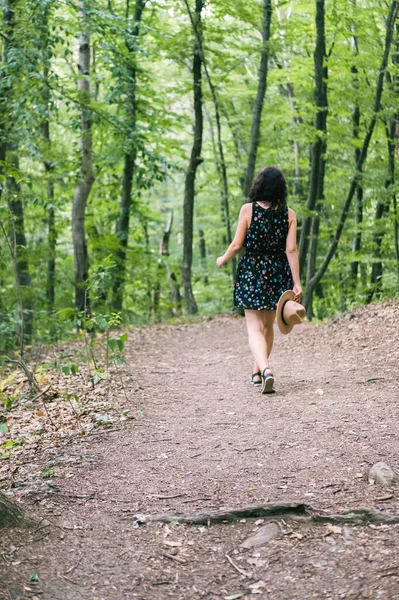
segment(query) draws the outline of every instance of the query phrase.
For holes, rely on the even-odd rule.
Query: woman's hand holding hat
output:
[[[295,294],[294,299],[296,302],[300,302],[302,298],[303,294],[303,292],[300,283],[296,283],[298,284],[294,284],[293,290],[294,294]]]

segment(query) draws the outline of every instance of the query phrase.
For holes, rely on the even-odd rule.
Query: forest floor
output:
[[[1,532],[0,599],[88,600],[236,599],[254,596],[276,600],[335,599],[399,599],[399,525],[341,526],[275,517],[280,534],[262,546],[246,550],[239,545],[265,523],[262,519],[245,519],[206,526],[151,523],[134,527],[135,514],[183,514],[278,501],[302,502],[333,512],[365,506],[399,514],[399,490],[370,484],[367,474],[372,463],[382,460],[399,470],[398,420],[399,304],[394,301],[357,310],[327,324],[300,326],[289,337],[277,334],[272,358],[277,393],[265,396],[250,384],[251,361],[242,317],[220,317],[193,325],[166,326],[138,329],[129,334],[125,370],[139,385],[127,394],[110,387],[107,400],[114,410],[132,409],[139,416],[54,445],[39,446],[19,455],[15,469],[29,473],[51,469],[53,485],[52,494],[44,488],[22,498],[24,508],[39,519],[34,530]]]

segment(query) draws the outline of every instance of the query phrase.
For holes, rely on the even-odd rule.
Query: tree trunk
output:
[[[187,173],[185,181],[184,208],[183,226],[184,230],[183,241],[183,252],[182,271],[183,293],[188,314],[196,314],[198,310],[192,289],[191,275],[192,261],[193,229],[194,206],[195,190],[195,180],[198,167],[201,161],[202,140],[203,132],[202,90],[201,55],[201,47],[198,41],[198,37],[195,36],[193,59],[193,81],[194,103],[194,139]],[[203,0],[195,0],[195,12],[194,23],[201,36],[201,16],[203,5]]]
[[[263,0],[263,12],[264,16],[263,21],[262,42],[261,59],[259,73],[257,94],[254,106],[250,141],[247,165],[244,179],[243,190],[244,198],[248,197],[254,177],[257,153],[259,145],[262,112],[267,86],[268,65],[269,55],[269,47],[271,23],[272,11],[272,4],[271,0]]]
[[[384,81],[384,77],[387,66],[392,41],[393,29],[397,14],[399,5],[397,0],[394,0],[391,5],[388,17],[386,23],[386,34],[384,48],[384,52],[379,71],[377,83],[372,117],[366,133],[360,153],[356,172],[352,179],[350,186],[340,217],[335,234],[325,257],[318,271],[307,284],[304,302],[308,305],[315,288],[324,275],[336,251],[345,223],[358,183],[358,178],[363,168],[366,159],[369,146],[381,107],[381,99]]]
[[[85,288],[89,273],[89,265],[85,225],[85,217],[87,201],[94,181],[92,158],[92,117],[90,105],[90,38],[87,11],[87,0],[79,0],[79,13],[82,30],[79,39],[79,55],[78,68],[79,74],[78,87],[81,115],[80,160],[78,179],[74,194],[72,210],[72,233],[74,253],[75,301],[75,306],[78,311],[86,310],[89,305],[89,299]]]
[[[392,119],[386,129],[388,156],[388,160],[387,177],[385,183],[385,194],[382,198],[380,197],[376,205],[375,218],[373,230],[373,249],[372,253],[373,259],[370,284],[371,284],[370,290],[368,296],[368,302],[372,301],[374,295],[380,296],[382,282],[383,268],[381,257],[381,248],[383,239],[386,231],[386,227],[383,221],[384,217],[389,214],[391,199],[395,181],[395,149],[394,138],[396,126],[396,120]]]
[[[352,289],[354,293],[356,291],[359,268],[358,254],[361,248],[362,233],[361,229],[363,221],[363,187],[360,180],[356,190],[355,217],[355,228],[352,246],[352,250],[355,260],[352,261],[350,268],[350,274]],[[353,136],[355,140],[359,140],[360,124],[360,107],[358,103],[358,98],[356,98],[356,102],[354,107],[352,116]],[[358,72],[357,68],[354,64],[351,68],[351,72],[353,76],[353,83],[356,96],[358,96]],[[358,39],[356,33],[353,31],[352,41],[353,55],[357,57],[359,53],[358,46]],[[355,164],[355,168],[359,161],[360,149],[356,147],[354,152]],[[356,0],[350,0],[355,13],[356,7]]]
[[[163,257],[169,257],[169,242],[172,230],[173,218],[173,210],[170,214],[161,239],[159,248],[159,252],[161,256],[158,265],[158,276],[154,291],[153,310],[155,315],[157,315],[159,311],[159,306],[161,295],[161,279],[166,267],[166,273],[170,283],[171,316],[175,316],[181,311],[181,299],[180,292],[176,276],[174,272],[170,268],[167,261],[162,258]]]
[[[201,264],[204,272],[203,283],[205,286],[209,285],[209,281],[208,276],[206,272],[207,266],[207,262],[206,243],[204,233],[202,229],[200,229],[199,232],[199,244]]]
[[[398,281],[399,283],[399,217],[396,192],[395,193],[395,185],[393,188],[393,213],[394,243],[396,262]],[[396,98],[399,98],[399,77],[398,73],[399,61],[399,23],[396,23],[396,29],[395,50],[392,55],[392,61],[396,68],[395,72],[392,78],[393,90]],[[399,156],[399,148],[398,144],[399,132],[399,111],[394,115],[395,125],[394,138],[396,138],[396,150]],[[393,179],[395,183],[395,153],[393,156]]]
[[[301,122],[301,119],[296,117],[296,104],[293,83],[289,82],[286,86],[281,86],[283,95],[285,95],[288,99],[291,111],[291,126],[293,131],[292,138],[292,142],[294,154],[295,166],[293,180],[293,192],[298,198],[300,202],[303,194],[303,188],[300,161],[300,144],[296,138],[295,131],[297,127]],[[282,43],[284,56],[283,57],[283,64],[276,60],[278,68],[284,69],[289,73],[290,65],[289,61],[287,58],[287,52],[285,38],[285,32],[282,15],[277,1],[276,3],[276,14],[279,26],[279,32]]]
[[[22,305],[20,309],[21,326],[20,341],[21,355],[23,355],[23,342],[30,342],[33,332],[33,318],[34,314],[33,309],[31,278],[29,270],[28,255],[24,221],[24,208],[21,196],[21,191],[19,183],[15,180],[13,176],[7,176],[7,200],[12,222],[12,244],[13,258],[15,265],[16,284],[20,291],[20,297],[22,301]],[[8,155],[8,161],[13,164],[13,168],[17,171],[19,170],[19,163],[16,149],[9,150]]]
[[[47,266],[47,280],[46,293],[47,309],[50,314],[54,311],[55,291],[56,246],[57,242],[57,233],[55,223],[54,196],[54,185],[53,176],[54,166],[50,158],[51,154],[50,116],[50,91],[49,84],[50,58],[48,44],[48,30],[49,8],[45,7],[42,26],[44,31],[42,44],[43,58],[43,78],[44,82],[43,91],[43,101],[45,116],[42,125],[42,132],[45,142],[45,154],[44,165],[47,176],[47,201],[48,199],[47,214],[48,231],[47,238],[48,255]]]
[[[119,216],[116,226],[116,233],[119,245],[116,255],[116,266],[114,275],[113,294],[113,308],[118,311],[122,310],[126,269],[126,260],[128,244],[131,203],[131,198],[137,149],[135,140],[137,113],[137,100],[136,87],[137,73],[136,56],[143,11],[145,7],[146,0],[137,0],[135,8],[131,30],[127,28],[125,44],[129,53],[129,60],[127,66],[127,104],[128,130],[130,138],[129,145],[124,157],[124,163],[122,187]],[[127,0],[126,15],[129,19],[129,0]]]
[[[26,525],[30,522],[31,523],[32,521],[26,517],[20,508],[8,500],[6,496],[0,492],[0,529],[5,528],[21,527]]]
[[[33,309],[31,287],[31,281],[27,257],[26,240],[24,222],[24,209],[20,193],[20,186],[11,175],[6,177],[7,192],[7,201],[12,223],[12,240],[10,247],[15,275],[15,282],[18,293],[18,297],[20,316],[19,341],[21,356],[23,355],[24,341],[30,341],[33,331]],[[10,139],[13,128],[13,117],[10,104],[13,91],[12,85],[2,84],[0,94],[0,175],[4,175],[4,169],[8,152],[12,152],[7,162],[13,163],[14,170],[18,170],[18,163],[17,146],[13,147]],[[15,75],[14,56],[10,56],[15,46],[14,32],[15,28],[15,0],[8,0],[4,3],[3,12],[3,48],[0,78],[2,80],[9,77],[12,82],[11,75]],[[0,186],[0,196],[2,191],[2,186]]]
[[[194,20],[187,0],[184,0],[192,25],[198,46],[207,81],[210,89],[215,112],[217,135],[217,143],[218,155],[216,158],[217,171],[221,179],[221,185],[222,191],[221,196],[222,206],[226,229],[227,244],[230,245],[232,241],[229,200],[229,194],[227,170],[224,154],[222,135],[220,112],[219,101],[216,89],[211,79],[203,49],[202,38]],[[231,264],[233,279],[236,277],[236,259],[233,258]]]
[[[307,270],[307,276],[312,277],[315,270],[315,260],[317,252],[319,225],[319,211],[323,202],[324,193],[325,156],[327,145],[326,139],[328,110],[327,87],[328,70],[327,63],[325,33],[325,0],[316,0],[316,29],[317,35],[314,56],[315,83],[314,98],[317,109],[315,120],[316,138],[312,145],[311,158],[311,168],[309,192],[306,206],[308,214],[303,217],[299,247],[299,257],[300,271],[303,272],[306,261],[309,244],[309,234],[311,247]],[[316,209],[316,215],[309,214]]]

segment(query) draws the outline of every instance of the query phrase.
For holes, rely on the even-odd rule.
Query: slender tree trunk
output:
[[[154,291],[153,310],[155,315],[157,316],[159,311],[159,306],[161,295],[161,281],[165,268],[170,284],[171,316],[175,316],[180,312],[181,306],[181,299],[179,287],[175,273],[171,270],[166,259],[162,259],[169,256],[169,243],[172,230],[173,220],[173,211],[171,211],[160,242],[159,251],[161,257],[158,263],[158,270],[157,280]]]
[[[34,314],[33,309],[31,278],[29,268],[27,246],[24,221],[24,208],[21,196],[21,191],[20,186],[13,176],[7,176],[7,200],[12,222],[12,248],[15,259],[16,275],[18,279],[17,285],[20,289],[22,301],[21,328],[21,338],[28,343],[31,340],[33,332],[33,318]],[[13,168],[17,171],[19,170],[19,163],[16,149],[9,150],[8,155],[9,162],[13,164]],[[20,344],[22,354],[23,343]]]
[[[47,309],[50,314],[54,311],[55,291],[56,248],[57,240],[57,234],[55,221],[54,198],[55,200],[53,174],[54,166],[50,158],[51,154],[50,115],[50,95],[49,80],[50,64],[48,32],[49,8],[46,6],[43,16],[43,27],[44,31],[43,40],[43,78],[44,82],[43,91],[43,101],[45,116],[42,125],[42,131],[45,142],[45,153],[47,156],[44,160],[44,165],[47,176],[47,198],[48,202],[47,213],[48,232],[47,237],[48,256],[47,265],[47,280],[46,293]]]
[[[192,289],[191,275],[192,261],[193,229],[195,186],[196,173],[201,160],[203,128],[202,89],[201,48],[196,35],[195,37],[193,59],[193,80],[194,102],[194,139],[190,159],[185,181],[184,208],[183,226],[184,230],[183,241],[183,252],[182,271],[183,293],[188,314],[195,314],[198,310]],[[195,11],[194,22],[198,32],[201,34],[201,16],[203,5],[203,0],[195,0]]]
[[[90,105],[90,41],[89,26],[87,14],[87,0],[79,0],[80,17],[82,30],[79,39],[79,58],[78,67],[79,73],[78,86],[81,114],[80,161],[79,175],[74,194],[72,212],[72,233],[74,253],[75,299],[75,306],[78,311],[82,311],[88,308],[89,300],[85,287],[89,272],[89,262],[86,238],[85,217],[87,201],[94,181],[94,176],[92,160],[92,117]]]
[[[208,69],[206,59],[203,48],[202,37],[197,27],[188,3],[188,0],[184,0],[192,25],[198,46],[207,81],[210,89],[215,112],[217,136],[217,148],[218,152],[216,158],[217,171],[221,179],[222,194],[221,195],[222,207],[226,232],[227,244],[230,245],[232,241],[229,199],[229,194],[227,170],[224,154],[222,135],[220,106],[216,88],[213,83]],[[236,259],[234,258],[231,263],[233,279],[236,277]],[[211,124],[212,127],[211,119],[209,119]]]
[[[200,256],[202,267],[204,271],[204,275],[203,280],[204,285],[206,286],[210,283],[209,282],[208,276],[206,272],[207,266],[207,260],[206,243],[204,233],[202,229],[200,229],[199,232],[199,240]]]
[[[356,191],[355,216],[355,230],[352,245],[352,252],[355,259],[351,264],[350,271],[353,292],[356,290],[359,268],[358,254],[361,250],[363,214],[363,187],[360,179]],[[356,104],[353,113],[353,132],[355,140],[359,138],[360,114],[360,106]],[[355,148],[355,165],[359,164],[360,148]]]
[[[303,188],[300,161],[300,145],[296,137],[296,129],[302,120],[296,117],[296,105],[293,82],[290,82],[284,86],[281,86],[282,92],[288,99],[291,111],[292,142],[294,154],[294,161],[295,165],[293,178],[294,186],[293,192],[298,198],[301,201],[303,193]],[[282,15],[277,1],[276,3],[276,14],[279,26],[279,31],[284,53],[283,61],[283,65],[277,61],[277,66],[289,73],[290,64],[288,59],[285,38],[285,32]]]
[[[383,221],[385,216],[389,214],[390,207],[393,188],[395,181],[395,149],[394,138],[396,126],[396,122],[393,118],[386,127],[386,132],[388,155],[388,160],[387,177],[385,183],[385,192],[384,196],[379,198],[376,207],[373,231],[373,249],[372,253],[373,259],[370,283],[371,284],[370,291],[368,295],[368,302],[371,302],[375,295],[380,296],[383,272],[381,245],[386,231],[386,227]]]
[[[226,244],[231,245],[232,237],[229,205],[227,179],[227,172],[226,168],[222,169],[221,167],[220,154],[218,155],[215,140],[213,124],[210,116],[208,114],[212,145],[216,167],[216,171],[221,182],[221,215],[223,224],[225,227],[225,234],[223,237],[223,244],[226,245]],[[233,279],[235,281],[237,266],[236,259],[234,257],[231,262],[231,267]],[[200,233],[200,244],[202,239]],[[224,162],[224,157],[222,152],[222,157]]]
[[[328,108],[327,89],[328,68],[327,63],[325,33],[325,0],[316,0],[316,29],[317,35],[314,56],[315,84],[314,96],[317,109],[315,120],[316,138],[312,145],[311,158],[311,168],[309,192],[306,206],[308,214],[303,218],[299,246],[299,255],[300,271],[303,272],[307,257],[309,242],[311,246],[307,270],[307,277],[311,278],[314,274],[318,240],[319,226],[319,212],[323,201],[324,193],[325,156],[327,145],[326,140]],[[310,214],[316,209],[316,214]]]
[[[137,115],[137,92],[136,88],[137,72],[136,56],[141,22],[146,0],[137,0],[134,13],[131,29],[127,26],[125,44],[129,52],[129,61],[127,65],[127,107],[128,129],[130,138],[129,147],[124,156],[124,163],[122,187],[119,216],[116,226],[116,233],[119,245],[118,249],[113,288],[113,306],[115,310],[122,310],[126,269],[126,261],[128,244],[132,191],[137,150],[135,138]],[[129,18],[129,0],[127,0],[126,17]]]
[[[394,185],[392,194],[393,200],[393,225],[394,243],[396,262],[398,281],[399,283],[399,217],[396,192]],[[395,50],[392,55],[392,61],[396,68],[395,72],[392,78],[392,85],[394,94],[396,98],[399,98],[399,77],[398,73],[399,63],[399,24],[397,21],[396,25]],[[396,150],[399,157],[399,147],[398,143],[399,135],[399,110],[394,117],[395,122],[394,139],[394,144],[396,138]],[[394,183],[395,181],[395,152],[393,155],[393,168],[392,170]]]
[[[350,269],[351,284],[353,292],[356,292],[359,268],[358,254],[361,248],[362,234],[361,230],[363,221],[363,187],[360,180],[356,190],[355,215],[355,228],[352,246],[352,251],[354,258],[351,264]],[[356,97],[356,102],[354,107],[352,116],[353,136],[355,140],[359,140],[360,126],[360,107],[358,101],[359,88],[358,77],[358,70],[356,65],[352,65],[351,70],[353,81],[354,90]],[[353,34],[351,42],[354,57],[358,56],[359,52],[358,47],[358,39],[353,25]],[[357,146],[354,153],[355,163],[355,168],[359,161],[360,154],[360,150]],[[356,0],[351,0],[354,16],[356,13]]]
[[[24,208],[21,196],[20,186],[13,176],[8,175],[6,179],[7,195],[7,203],[11,218],[12,234],[11,252],[14,265],[16,284],[18,290],[20,309],[20,331],[19,335],[21,357],[23,355],[24,341],[30,341],[33,333],[33,303],[31,287],[31,279],[29,269],[24,220]],[[3,62],[0,77],[3,82],[0,94],[0,174],[2,174],[6,157],[13,166],[14,170],[19,171],[18,150],[17,144],[11,142],[10,138],[13,131],[13,125],[14,119],[11,113],[10,100],[13,93],[12,84],[6,85],[3,78],[9,77],[11,82],[15,72],[15,68],[12,64],[13,60],[11,53],[15,46],[15,0],[8,0],[4,3],[3,14],[4,29],[3,48]]]
[[[388,17],[386,23],[386,34],[384,48],[384,53],[381,62],[377,83],[372,117],[366,133],[360,153],[356,172],[353,177],[348,192],[340,217],[333,240],[321,265],[317,272],[307,284],[304,302],[308,305],[316,286],[320,281],[324,275],[337,249],[345,223],[358,183],[359,173],[361,173],[366,159],[369,146],[381,107],[381,100],[385,73],[387,66],[392,40],[394,24],[398,13],[398,1],[394,0],[391,4]]]
[[[272,4],[271,0],[263,0],[263,12],[264,16],[263,20],[262,43],[261,59],[259,73],[257,94],[253,110],[252,126],[249,147],[248,160],[244,179],[243,190],[244,198],[248,197],[254,177],[258,147],[259,147],[261,120],[263,107],[267,86],[268,65],[269,55],[269,47],[271,23],[272,11]]]

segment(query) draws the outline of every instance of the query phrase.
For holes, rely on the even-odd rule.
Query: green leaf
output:
[[[3,423],[0,423],[0,432],[2,435],[6,435],[7,434],[9,430],[7,424]]]
[[[110,338],[108,341],[108,345],[109,347],[112,351],[115,350],[115,349],[117,345],[117,341],[119,341],[115,338]]]

